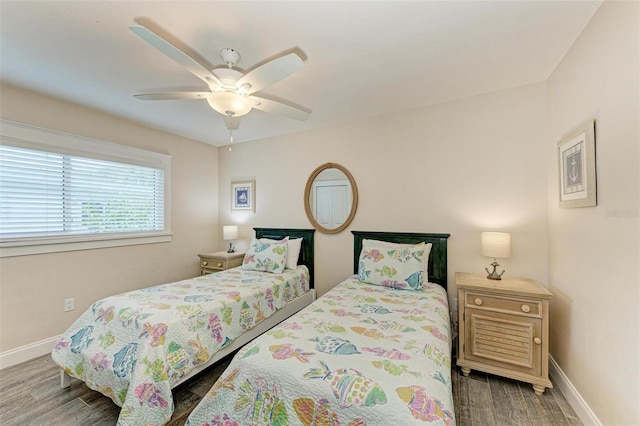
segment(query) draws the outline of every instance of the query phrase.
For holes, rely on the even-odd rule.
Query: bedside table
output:
[[[204,275],[220,271],[239,266],[243,263],[244,253],[235,252],[233,253],[228,253],[225,251],[218,251],[220,252],[215,252],[203,254],[197,254],[200,258],[201,275]]]
[[[468,376],[472,369],[531,383],[536,394],[541,395],[547,387],[552,388],[548,375],[549,334],[549,304],[552,294],[536,281],[531,279],[504,277],[500,280],[489,280],[483,275],[457,272],[455,276],[458,290],[459,333],[457,366],[461,367],[463,375]]]

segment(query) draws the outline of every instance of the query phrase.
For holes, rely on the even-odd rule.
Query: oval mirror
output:
[[[314,170],[308,178],[305,189],[305,210],[309,220],[317,231],[329,234],[338,233],[345,229],[352,221],[356,213],[358,198],[357,186],[353,177],[347,169],[336,163],[325,163]]]

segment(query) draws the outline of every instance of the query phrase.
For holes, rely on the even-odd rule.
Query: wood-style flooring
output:
[[[30,361],[0,371],[0,422],[3,426],[24,425],[62,425],[66,426],[115,425],[120,409],[110,399],[88,388],[81,382],[74,379],[69,388],[61,389],[59,371],[48,354]],[[498,425],[536,426],[545,425],[581,425],[580,420],[557,388],[546,390],[542,396],[535,395],[531,385],[473,371],[469,377],[464,377],[455,366],[452,372],[453,391],[457,424],[485,426]],[[169,425],[183,425],[190,413],[228,365],[229,357],[173,390],[175,410]]]

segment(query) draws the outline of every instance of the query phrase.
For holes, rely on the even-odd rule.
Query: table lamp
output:
[[[228,253],[234,253],[235,251],[232,241],[237,238],[238,234],[238,226],[236,225],[230,225],[226,226],[223,226],[223,239],[229,241],[229,246],[227,252]]]
[[[504,259],[510,257],[510,250],[511,236],[509,233],[493,232],[481,232],[481,248],[483,256],[492,257],[494,261],[489,265],[493,266],[493,270],[490,272],[485,266],[485,270],[488,274],[487,278],[494,280],[501,280],[501,276],[504,274],[505,270],[500,273],[496,272],[496,268],[501,265],[495,260],[498,258]]]

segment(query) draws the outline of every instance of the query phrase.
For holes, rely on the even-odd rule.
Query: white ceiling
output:
[[[0,78],[5,82],[110,113],[162,130],[218,146],[228,143],[228,133],[221,117],[203,100],[143,101],[132,98],[134,94],[178,90],[208,90],[201,81],[128,30],[136,18],[150,19],[201,56],[212,67],[222,65],[218,50],[231,46],[243,56],[237,67],[245,70],[294,47],[306,54],[304,69],[259,93],[282,99],[312,110],[311,119],[301,122],[255,110],[242,118],[240,129],[234,132],[234,141],[241,142],[332,125],[545,80],[549,76],[599,6],[599,1],[292,1],[227,2],[211,1],[1,1],[0,6]]]

